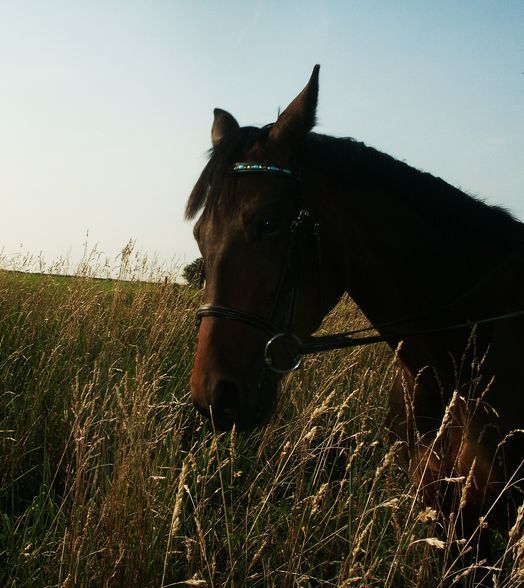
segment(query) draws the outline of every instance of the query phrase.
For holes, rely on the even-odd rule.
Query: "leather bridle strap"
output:
[[[291,333],[278,333],[267,342],[265,350],[265,361],[270,368],[279,373],[288,373],[297,369],[300,365],[304,355],[313,354],[339,349],[362,346],[384,342],[391,344],[398,343],[403,340],[415,337],[437,335],[459,330],[469,329],[502,321],[524,317],[524,309],[504,314],[440,327],[382,335],[373,335],[362,337],[353,337],[351,331],[347,333],[312,337],[303,343],[297,336]],[[277,367],[280,360],[274,358],[285,356],[288,363]],[[363,332],[360,330],[355,330],[353,334]]]
[[[282,330],[260,316],[233,308],[220,305],[208,304],[204,304],[196,312],[198,319],[208,316],[216,317],[243,322],[264,331],[271,336],[276,334]]]

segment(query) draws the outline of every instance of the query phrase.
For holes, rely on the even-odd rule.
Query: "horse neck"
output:
[[[437,220],[425,213],[423,206],[412,208],[397,193],[371,188],[354,190],[345,188],[330,189],[330,205],[326,209],[332,224],[330,234],[337,235],[335,247],[338,267],[344,273],[345,289],[374,324],[398,319],[403,317],[427,314],[447,306],[453,307],[454,301],[464,298],[464,309],[457,303],[449,317],[458,320],[466,310],[471,311],[471,301],[467,301],[467,293],[502,262],[507,253],[504,246],[494,246],[490,235],[482,237],[482,231],[457,230],[461,225],[476,222],[459,206],[463,219],[456,217],[457,211],[452,208],[440,214]],[[508,226],[516,223],[508,217]]]

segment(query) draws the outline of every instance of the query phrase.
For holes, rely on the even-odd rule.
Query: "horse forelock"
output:
[[[255,143],[265,141],[271,124],[261,128],[255,127],[241,127],[224,138],[214,147],[209,150],[209,160],[196,183],[188,199],[185,212],[186,219],[190,220],[194,218],[198,212],[208,206],[213,207],[217,205],[221,194],[229,195],[229,191],[224,191],[223,186],[228,183],[232,167],[235,162],[244,160],[246,155]],[[221,201],[220,204],[226,206],[231,203]]]

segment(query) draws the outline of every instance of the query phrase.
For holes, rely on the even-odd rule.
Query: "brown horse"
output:
[[[314,133],[319,69],[317,65],[306,87],[279,116],[276,122],[262,128],[240,127],[232,115],[217,108],[214,113],[211,157],[187,202],[187,219],[203,211],[193,231],[205,262],[206,282],[197,349],[191,381],[192,398],[199,411],[213,418],[219,428],[249,429],[264,422],[274,409],[279,376],[268,369],[264,357],[268,338],[282,331],[307,340],[345,291],[349,294],[394,348],[405,332],[419,332],[398,344],[399,372],[391,392],[388,428],[393,438],[404,442],[400,457],[427,502],[451,513],[458,489],[464,537],[478,541],[478,529],[487,525],[507,530],[523,498],[524,418],[524,392],[521,361],[524,357],[524,318],[514,313],[521,310],[524,297],[524,225],[502,209],[486,205],[444,182],[349,138],[335,138]],[[441,329],[447,325],[463,325],[455,329]]]

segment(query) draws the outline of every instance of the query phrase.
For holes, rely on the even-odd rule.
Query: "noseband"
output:
[[[314,241],[317,245],[318,252],[319,232],[319,224],[313,221],[302,190],[302,179],[299,173],[291,169],[260,163],[234,163],[232,170],[232,174],[267,174],[287,177],[299,183],[299,200],[298,213],[291,223],[289,230],[289,240],[287,252],[276,293],[273,310],[269,320],[256,314],[226,306],[215,304],[205,304],[198,309],[196,314],[199,321],[204,317],[209,316],[242,322],[266,332],[270,337],[265,349],[265,362],[273,370],[282,373],[292,371],[287,364],[285,369],[279,369],[274,360],[271,352],[274,344],[272,342],[283,336],[299,343],[298,338],[292,334],[295,315],[296,303],[300,278],[300,270],[309,242]],[[287,306],[283,326],[277,326],[276,321],[281,302],[287,297]],[[299,355],[292,357],[293,369],[298,367],[301,359]]]

